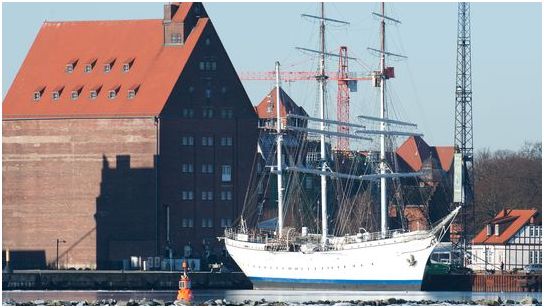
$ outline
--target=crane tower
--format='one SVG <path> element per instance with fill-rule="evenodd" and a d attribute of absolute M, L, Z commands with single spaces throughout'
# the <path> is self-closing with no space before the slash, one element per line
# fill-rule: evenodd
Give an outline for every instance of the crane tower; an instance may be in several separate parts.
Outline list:
<path fill-rule="evenodd" d="M 473 233 L 474 209 L 474 188 L 473 165 L 473 131 L 472 98 L 471 53 L 470 12 L 470 3 L 462 2 L 458 4 L 457 47 L 456 82 L 455 95 L 455 134 L 456 164 L 458 172 L 454 175 L 457 177 L 456 184 L 454 188 L 454 203 L 462 206 L 462 210 L 454 227 L 457 230 L 452 230 L 452 240 L 458 242 L 465 253 Z M 462 265 L 466 265 L 466 258 L 463 258 Z"/>

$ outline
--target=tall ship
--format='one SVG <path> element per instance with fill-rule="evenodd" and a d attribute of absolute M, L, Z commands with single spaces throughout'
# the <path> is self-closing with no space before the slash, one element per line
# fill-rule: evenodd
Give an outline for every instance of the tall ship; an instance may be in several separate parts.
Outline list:
<path fill-rule="evenodd" d="M 397 290 L 420 290 L 427 262 L 434 248 L 442 239 L 459 210 L 458 206 L 435 224 L 424 230 L 391 229 L 388 225 L 388 184 L 400 178 L 422 176 L 424 171 L 403 173 L 395 171 L 389 166 L 386 151 L 388 137 L 419 135 L 393 127 L 413 126 L 412 124 L 387 117 L 386 84 L 392 71 L 386 66 L 386 58 L 395 55 L 385 50 L 385 21 L 397 21 L 385 15 L 383 2 L 380 13 L 374 13 L 381 21 L 380 49 L 371 49 L 380 55 L 380 68 L 373 75 L 375 85 L 380 91 L 379 116 L 359 116 L 378 125 L 378 129 L 367 129 L 364 125 L 327 119 L 325 100 L 326 86 L 325 57 L 330 54 L 325 51 L 325 22 L 336 21 L 325 17 L 323 2 L 320 16 L 310 16 L 320 21 L 319 71 L 316 77 L 319 85 L 319 117 L 313 117 L 287 114 L 282 120 L 280 112 L 280 65 L 276 61 L 276 80 L 275 163 L 269 171 L 277 177 L 277 215 L 273 230 L 248 227 L 243 213 L 238 226 L 226 229 L 223 239 L 229 254 L 257 289 Z M 378 231 L 368 232 L 362 225 L 353 233 L 329 232 L 329 205 L 330 181 L 339 179 L 371 184 L 379 188 L 380 222 Z M 360 169 L 352 168 L 354 172 L 346 173 L 330 168 L 328 161 L 327 138 L 338 138 L 364 139 L 379 138 L 379 154 L 374 172 L 357 173 Z M 308 174 L 320 178 L 320 198 L 315 203 L 320 215 L 315 213 L 316 227 L 307 226 L 293 227 L 285 223 L 285 205 L 288 201 L 289 181 L 284 181 L 288 174 Z M 300 164 L 288 165 L 283 152 L 283 138 L 287 130 L 301 131 L 319 135 L 320 158 L 311 166 Z M 319 124 L 318 130 L 291 125 L 285 119 L 290 117 Z M 354 133 L 334 132 L 326 128 L 331 124 L 359 129 Z M 298 204 L 298 200 L 290 200 L 289 204 Z"/>

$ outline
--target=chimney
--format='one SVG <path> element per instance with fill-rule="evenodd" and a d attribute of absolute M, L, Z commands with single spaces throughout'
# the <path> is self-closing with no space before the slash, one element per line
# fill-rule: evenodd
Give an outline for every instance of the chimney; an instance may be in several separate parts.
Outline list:
<path fill-rule="evenodd" d="M 164 5 L 163 30 L 163 42 L 165 46 L 183 45 L 184 38 L 183 35 L 183 22 L 173 18 L 182 4 L 180 3 L 169 3 Z"/>
<path fill-rule="evenodd" d="M 163 17 L 164 22 L 171 22 L 172 18 L 175 14 L 177 11 L 179 7 L 179 4 L 175 3 L 169 3 L 164 5 L 164 19 Z"/>

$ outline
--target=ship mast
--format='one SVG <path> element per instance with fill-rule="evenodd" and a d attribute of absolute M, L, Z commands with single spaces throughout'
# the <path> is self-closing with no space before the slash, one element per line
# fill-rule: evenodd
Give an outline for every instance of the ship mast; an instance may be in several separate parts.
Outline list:
<path fill-rule="evenodd" d="M 381 80 L 380 85 L 380 117 L 385 120 L 386 116 L 385 89 L 386 88 L 385 63 L 385 20 L 384 1 L 381 4 L 381 44 L 380 48 L 381 52 L 380 63 L 380 76 Z M 380 180 L 380 191 L 381 199 L 380 197 L 381 211 L 381 230 L 384 235 L 387 231 L 387 196 L 386 192 L 387 188 L 386 183 L 386 178 L 382 177 Z M 386 125 L 385 121 L 381 121 L 380 126 L 380 131 L 384 132 L 380 136 L 380 174 L 386 174 L 385 155 L 385 137 Z"/>
<path fill-rule="evenodd" d="M 277 183 L 278 213 L 278 237 L 282 237 L 283 223 L 283 181 L 282 177 L 283 173 L 282 164 L 282 142 L 281 125 L 280 102 L 280 71 L 279 73 L 280 63 L 278 62 L 275 63 L 276 79 L 276 113 L 277 147 Z"/>
<path fill-rule="evenodd" d="M 320 40 L 320 74 L 317 78 L 319 83 L 320 97 L 320 119 L 325 120 L 325 85 L 327 77 L 325 74 L 325 25 L 324 6 L 324 2 L 321 2 Z M 321 209 L 322 231 L 322 245 L 325 246 L 327 241 L 328 230 L 327 217 L 327 176 L 323 173 L 321 176 Z M 326 151 L 325 138 L 325 134 L 322 132 L 320 139 L 321 163 L 321 171 L 326 173 L 327 166 Z M 323 120 L 320 124 L 320 129 L 325 132 L 325 123 Z"/>

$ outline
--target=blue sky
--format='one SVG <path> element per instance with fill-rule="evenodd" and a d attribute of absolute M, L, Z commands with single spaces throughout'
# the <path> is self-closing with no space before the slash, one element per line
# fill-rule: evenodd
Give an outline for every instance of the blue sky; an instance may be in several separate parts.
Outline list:
<path fill-rule="evenodd" d="M 475 148 L 508 149 L 516 150 L 526 141 L 541 141 L 542 127 L 542 9 L 540 3 L 472 3 L 471 7 L 472 19 L 472 38 L 474 138 Z M 457 3 L 392 3 L 385 6 L 387 14 L 402 21 L 401 25 L 389 25 L 387 32 L 387 43 L 389 51 L 408 55 L 408 60 L 389 62 L 395 68 L 396 78 L 389 83 L 391 91 L 390 97 L 392 117 L 418 123 L 426 141 L 434 145 L 453 144 Z M 318 49 L 318 25 L 315 21 L 300 17 L 302 13 L 318 15 L 318 5 L 314 3 L 205 3 L 206 8 L 235 67 L 240 72 L 272 71 L 276 60 L 281 61 L 283 70 L 302 71 L 314 71 L 317 66 L 316 56 L 295 50 L 296 46 Z M 4 97 L 44 20 L 84 20 L 162 18 L 162 3 L 2 3 L 2 88 Z M 378 20 L 370 15 L 380 7 L 375 3 L 326 3 L 326 16 L 351 22 L 349 27 L 330 25 L 327 37 L 327 49 L 335 53 L 340 45 L 348 45 L 348 52 L 358 60 L 350 62 L 350 71 L 366 73 L 377 68 L 378 59 L 365 48 L 378 46 Z M 377 91 L 363 80 L 351 98 L 351 115 L 367 114 L 372 115 L 377 112 Z M 312 115 L 316 112 L 317 87 L 312 82 L 299 81 L 283 85 L 289 95 Z M 274 86 L 272 81 L 244 81 L 244 85 L 254 105 Z M 328 95 L 331 104 L 329 115 L 335 117 L 336 84 L 330 81 Z M 328 63 L 328 71 L 337 71 L 337 59 L 331 58 Z"/>

